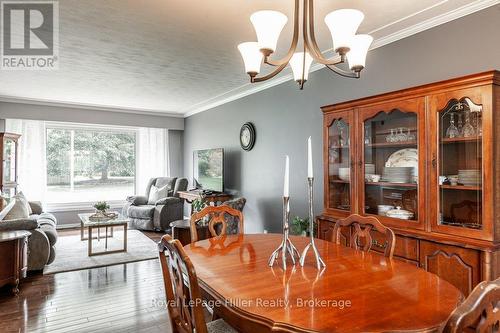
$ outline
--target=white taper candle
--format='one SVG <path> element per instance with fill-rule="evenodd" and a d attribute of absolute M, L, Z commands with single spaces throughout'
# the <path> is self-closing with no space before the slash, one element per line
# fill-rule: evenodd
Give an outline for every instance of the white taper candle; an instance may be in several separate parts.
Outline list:
<path fill-rule="evenodd" d="M 312 148 L 311 137 L 309 137 L 308 140 L 308 163 L 307 165 L 308 167 L 307 172 L 308 170 L 307 176 L 308 174 L 308 178 L 313 178 L 313 171 L 312 152 Z"/>
<path fill-rule="evenodd" d="M 285 169 L 284 182 L 284 197 L 289 197 L 289 157 L 287 154 L 286 159 Z"/>

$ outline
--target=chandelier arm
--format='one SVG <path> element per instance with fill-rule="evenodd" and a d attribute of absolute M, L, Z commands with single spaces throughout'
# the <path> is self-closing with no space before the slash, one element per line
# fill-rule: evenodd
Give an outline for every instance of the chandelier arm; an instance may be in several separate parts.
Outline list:
<path fill-rule="evenodd" d="M 281 59 L 277 60 L 273 60 L 266 56 L 264 58 L 264 63 L 273 66 L 280 66 L 284 64 L 288 64 L 288 63 L 295 52 L 298 43 L 299 33 L 299 22 L 300 0 L 295 0 L 294 21 L 294 29 L 292 41 L 288 53 Z"/>
<path fill-rule="evenodd" d="M 304 0 L 304 22 L 307 16 L 309 23 L 309 28 L 308 30 L 306 24 L 304 24 L 304 42 L 307 46 L 308 50 L 310 51 L 311 55 L 315 61 L 324 65 L 334 65 L 342 63 L 345 61 L 345 57 L 343 56 L 338 60 L 330 60 L 323 57 L 322 53 L 317 44 L 315 36 L 314 25 L 314 9 L 313 0 Z"/>
<path fill-rule="evenodd" d="M 355 71 L 351 72 L 352 71 L 346 71 L 334 65 L 325 65 L 326 67 L 334 72 L 339 75 L 349 78 L 360 78 L 360 73 L 359 71 Z"/>
<path fill-rule="evenodd" d="M 260 82 L 265 81 L 272 78 L 278 74 L 287 66 L 288 62 L 278 65 L 276 69 L 272 72 L 266 75 L 261 77 L 257 77 L 255 76 L 251 78 L 251 82 L 253 83 L 256 82 Z"/>

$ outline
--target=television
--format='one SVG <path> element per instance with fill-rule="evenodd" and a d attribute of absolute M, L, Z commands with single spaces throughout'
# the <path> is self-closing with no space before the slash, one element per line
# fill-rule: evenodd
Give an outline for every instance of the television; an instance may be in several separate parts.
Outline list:
<path fill-rule="evenodd" d="M 224 188 L 224 150 L 221 148 L 212 149 L 198 150 L 194 151 L 193 166 L 193 177 L 195 181 L 196 188 L 208 191 L 223 192 Z"/>

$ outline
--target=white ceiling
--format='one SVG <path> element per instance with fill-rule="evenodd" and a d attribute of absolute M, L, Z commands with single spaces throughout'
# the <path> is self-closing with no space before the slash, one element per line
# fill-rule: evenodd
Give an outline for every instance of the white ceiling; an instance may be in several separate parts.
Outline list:
<path fill-rule="evenodd" d="M 34 102 L 71 104 L 143 112 L 183 116 L 192 114 L 271 86 L 289 78 L 287 74 L 271 82 L 249 85 L 237 47 L 239 42 L 256 40 L 249 18 L 250 14 L 259 9 L 273 9 L 283 11 L 290 19 L 281 36 L 278 55 L 287 49 L 291 38 L 292 0 L 208 0 L 60 0 L 60 57 L 59 71 L 0 71 L 0 100 L 30 100 Z M 316 30 L 320 46 L 325 51 L 331 48 L 331 39 L 323 19 L 328 12 L 341 8 L 358 8 L 366 14 L 359 32 L 372 34 L 376 40 L 373 47 L 377 47 L 500 2 L 499 0 L 383 0 L 371 1 L 337 0 L 316 0 Z"/>

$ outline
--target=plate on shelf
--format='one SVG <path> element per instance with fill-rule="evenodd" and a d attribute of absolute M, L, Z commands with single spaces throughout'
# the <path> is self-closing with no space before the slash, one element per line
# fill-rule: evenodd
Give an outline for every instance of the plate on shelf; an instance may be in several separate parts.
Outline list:
<path fill-rule="evenodd" d="M 413 167 L 418 168 L 418 150 L 414 148 L 406 148 L 397 151 L 390 155 L 385 165 L 387 167 Z"/>
<path fill-rule="evenodd" d="M 390 155 L 388 159 L 385 164 L 385 167 L 414 167 L 413 181 L 416 182 L 418 181 L 418 150 L 414 148 L 406 148 L 397 151 Z"/>

